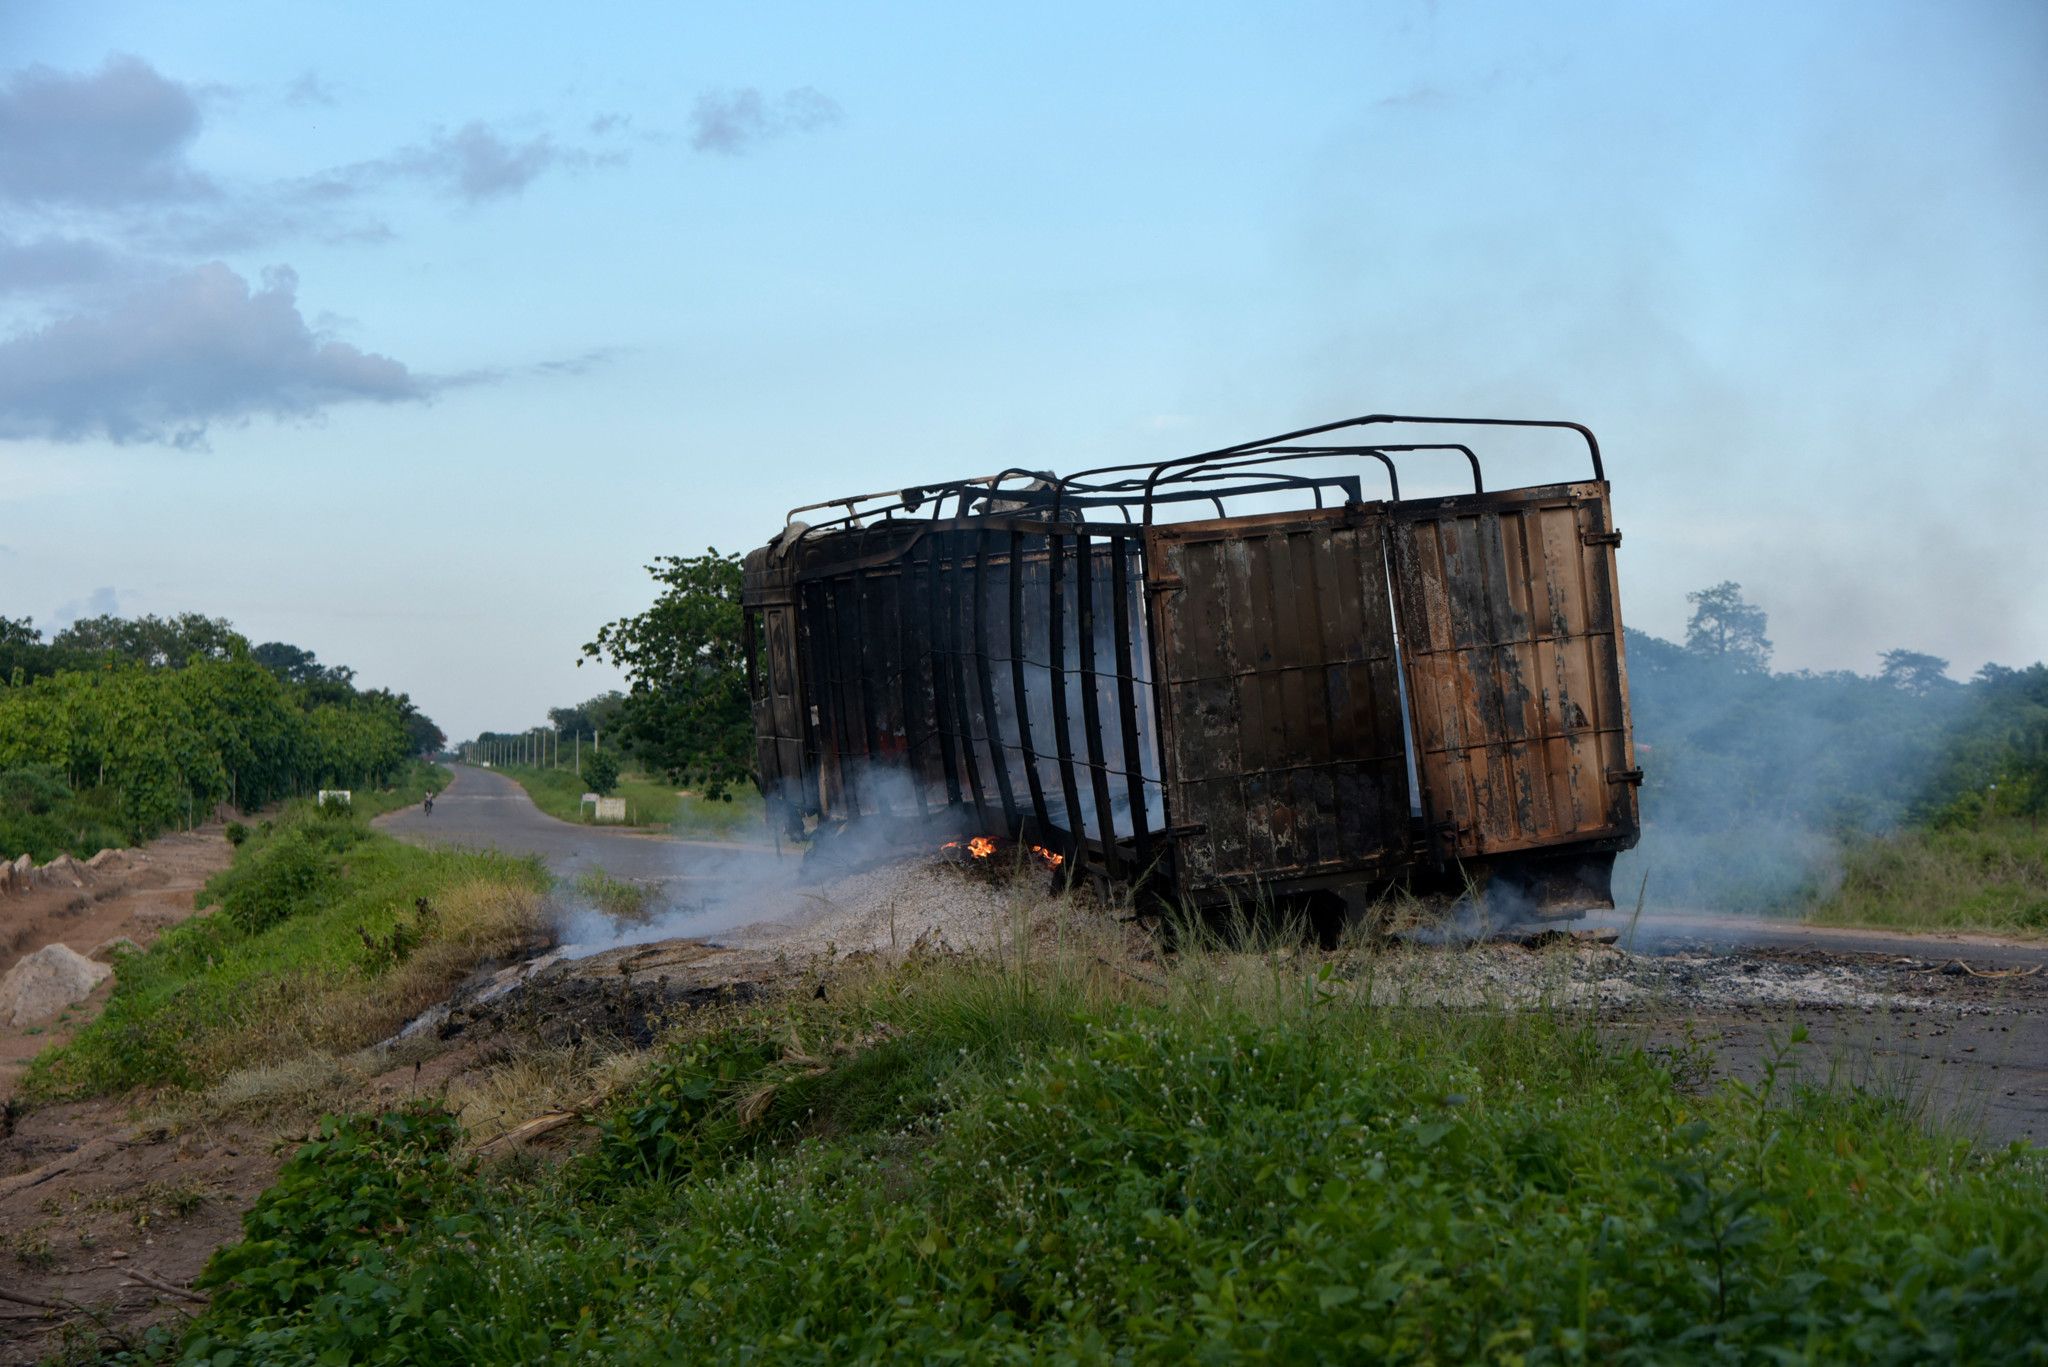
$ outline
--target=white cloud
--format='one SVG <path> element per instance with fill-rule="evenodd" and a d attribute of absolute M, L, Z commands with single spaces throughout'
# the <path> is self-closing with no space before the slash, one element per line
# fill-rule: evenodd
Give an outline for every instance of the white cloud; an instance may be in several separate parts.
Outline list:
<path fill-rule="evenodd" d="M 259 290 L 217 261 L 136 292 L 106 311 L 68 315 L 0 342 L 0 438 L 201 444 L 209 425 L 263 415 L 302 419 L 349 400 L 389 402 L 423 399 L 432 387 L 398 361 L 344 343 L 309 327 L 296 306 L 296 277 L 287 268 L 271 271 Z"/>

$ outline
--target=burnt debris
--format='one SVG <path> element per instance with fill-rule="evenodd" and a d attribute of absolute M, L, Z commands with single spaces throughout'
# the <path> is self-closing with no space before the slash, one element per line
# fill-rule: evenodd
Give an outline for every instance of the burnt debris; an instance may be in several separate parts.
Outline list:
<path fill-rule="evenodd" d="M 1018 469 L 801 507 L 744 568 L 749 667 L 763 788 L 779 818 L 830 839 L 851 825 L 917 844 L 982 832 L 1061 852 L 1063 875 L 1145 888 L 1199 907 L 1240 899 L 1373 895 L 1391 883 L 1494 887 L 1531 916 L 1609 907 L 1613 855 L 1636 842 L 1639 820 L 1615 564 L 1619 538 L 1597 440 L 1578 423 L 1370 415 L 1166 462 L 1103 467 L 1064 477 Z M 1584 440 L 1591 479 L 1488 492 L 1473 446 L 1445 441 L 1367 444 L 1371 428 L 1556 429 Z M 1471 493 L 1402 499 L 1401 461 L 1452 454 L 1469 464 Z M 1249 500 L 1283 509 L 1230 515 Z"/>

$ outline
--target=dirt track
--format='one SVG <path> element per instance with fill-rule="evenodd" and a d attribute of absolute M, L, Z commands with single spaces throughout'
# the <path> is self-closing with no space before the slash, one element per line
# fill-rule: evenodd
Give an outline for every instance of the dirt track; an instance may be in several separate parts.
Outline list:
<path fill-rule="evenodd" d="M 125 937 L 146 948 L 165 928 L 194 914 L 194 895 L 209 876 L 227 866 L 232 852 L 220 825 L 161 837 L 142 848 L 134 859 L 104 874 L 89 875 L 85 886 L 58 885 L 0 896 L 0 974 L 23 956 L 52 943 L 62 943 L 85 955 L 112 938 Z M 113 988 L 111 979 L 56 1023 L 21 1028 L 0 1027 L 0 1103 L 6 1102 L 30 1060 L 49 1045 L 67 1040 L 78 1024 L 96 1014 Z"/>

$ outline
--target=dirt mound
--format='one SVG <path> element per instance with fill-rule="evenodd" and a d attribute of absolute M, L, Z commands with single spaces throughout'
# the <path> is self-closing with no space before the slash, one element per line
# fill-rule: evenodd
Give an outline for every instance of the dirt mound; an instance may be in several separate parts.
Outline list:
<path fill-rule="evenodd" d="M 45 946 L 15 963 L 0 980 L 0 1025 L 18 1028 L 43 1025 L 89 996 L 113 970 L 59 943 Z"/>

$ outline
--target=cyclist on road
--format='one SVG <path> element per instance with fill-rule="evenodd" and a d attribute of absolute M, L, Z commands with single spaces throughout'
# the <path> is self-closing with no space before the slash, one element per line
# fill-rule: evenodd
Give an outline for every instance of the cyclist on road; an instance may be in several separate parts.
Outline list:
<path fill-rule="evenodd" d="M 435 793 L 430 789 L 426 791 L 423 804 L 423 811 L 424 815 L 431 816 L 433 808 Z"/>

